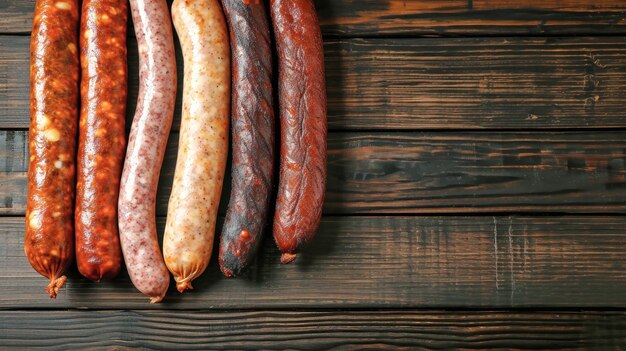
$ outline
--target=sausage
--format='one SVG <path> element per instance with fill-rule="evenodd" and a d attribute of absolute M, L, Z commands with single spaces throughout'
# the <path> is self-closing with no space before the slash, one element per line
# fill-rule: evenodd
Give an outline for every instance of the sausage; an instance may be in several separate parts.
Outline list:
<path fill-rule="evenodd" d="M 172 7 L 172 19 L 181 44 L 184 61 L 184 76 L 182 118 L 177 162 L 169 204 L 163 244 L 165 262 L 176 282 L 179 292 L 192 288 L 191 281 L 202 274 L 208 264 L 212 250 L 216 218 L 221 192 L 226 163 L 228 147 L 230 87 L 230 52 L 225 20 L 218 0 L 174 0 Z"/>
<path fill-rule="evenodd" d="M 280 119 L 280 170 L 274 222 L 274 238 L 282 254 L 281 261 L 284 265 L 294 260 L 297 254 L 314 236 L 321 218 L 324 197 L 326 176 L 326 100 L 322 38 L 314 5 L 312 0 L 270 0 L 270 5 L 278 56 L 279 78 L 278 87 Z"/>
<path fill-rule="evenodd" d="M 162 256 L 157 237 L 155 207 L 158 181 L 174 111 L 177 78 L 173 36 L 168 6 L 165 0 L 130 0 L 130 6 L 139 50 L 139 92 L 136 110 L 129 137 L 128 147 L 122 176 L 119 201 L 119 220 L 120 236 L 125 262 L 131 279 L 135 287 L 144 294 L 150 297 L 152 304 L 162 300 L 168 289 L 170 278 Z"/>
<path fill-rule="evenodd" d="M 115 277 L 120 272 L 121 254 L 117 223 L 117 203 L 121 170 L 125 148 L 125 115 L 127 91 L 126 39 L 127 5 L 126 0 L 83 0 L 80 29 L 81 93 L 81 106 L 79 132 L 75 222 L 76 228 L 76 257 L 78 269 L 82 275 L 91 280 L 98 281 Z"/>
<path fill-rule="evenodd" d="M 232 171 L 232 188 L 225 221 L 221 235 L 219 262 L 222 272 L 227 276 L 239 275 L 251 262 L 255 256 L 262 238 L 263 230 L 267 219 L 272 189 L 274 158 L 274 120 L 272 98 L 272 56 L 269 24 L 266 11 L 261 1 L 221 0 L 229 26 L 232 64 L 232 146 L 233 150 Z"/>
<path fill-rule="evenodd" d="M 74 256 L 74 233 L 73 216 L 75 187 L 75 158 L 78 116 L 79 63 L 78 54 L 78 40 L 79 6 L 77 0 L 36 0 L 30 48 L 30 111 L 28 183 L 24 247 L 26 255 L 34 270 L 51 280 L 46 289 L 51 298 L 55 298 L 66 279 L 63 273 L 72 263 Z"/>

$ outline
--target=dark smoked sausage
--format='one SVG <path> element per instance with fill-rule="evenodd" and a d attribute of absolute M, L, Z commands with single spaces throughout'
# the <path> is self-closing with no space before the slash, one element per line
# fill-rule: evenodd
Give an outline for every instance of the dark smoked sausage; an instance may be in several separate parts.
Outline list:
<path fill-rule="evenodd" d="M 262 1 L 223 0 L 222 3 L 230 29 L 232 66 L 232 137 L 233 143 L 232 186 L 229 204 L 221 237 L 219 260 L 221 271 L 227 276 L 234 276 L 239 274 L 251 263 L 258 249 L 268 214 L 272 185 L 274 158 L 274 121 L 272 101 L 272 59 L 269 22 Z"/>
<path fill-rule="evenodd" d="M 77 0 L 36 0 L 30 51 L 30 112 L 28 189 L 24 246 L 26 255 L 33 268 L 51 281 L 46 290 L 51 298 L 55 298 L 66 279 L 63 273 L 73 261 L 74 251 L 73 216 L 76 138 L 78 119 L 78 82 L 79 78 L 78 35 L 79 8 Z"/>
<path fill-rule="evenodd" d="M 127 87 L 126 42 L 127 0 L 83 0 L 80 33 L 80 52 L 82 73 L 81 84 L 81 109 L 79 131 L 76 207 L 76 255 L 78 268 L 82 275 L 94 281 L 113 278 L 120 272 L 121 252 L 117 224 L 117 207 L 120 177 L 125 147 L 125 118 Z"/>
<path fill-rule="evenodd" d="M 279 77 L 280 141 L 280 170 L 276 209 L 274 221 L 274 238 L 282 253 L 281 261 L 284 265 L 294 260 L 297 254 L 314 236 L 321 218 L 325 188 L 326 170 L 326 98 L 322 38 L 314 5 L 312 0 L 270 0 L 270 6 L 278 55 Z"/>

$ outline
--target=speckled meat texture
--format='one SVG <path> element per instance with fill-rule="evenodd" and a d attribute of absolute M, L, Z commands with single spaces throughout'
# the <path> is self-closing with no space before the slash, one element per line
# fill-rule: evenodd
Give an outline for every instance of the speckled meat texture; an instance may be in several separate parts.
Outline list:
<path fill-rule="evenodd" d="M 79 130 L 78 163 L 75 223 L 76 227 L 76 261 L 80 273 L 87 278 L 96 281 L 114 278 L 120 272 L 121 256 L 117 222 L 117 202 L 123 157 L 125 146 L 125 119 L 127 88 L 126 41 L 127 0 L 84 0 L 83 4 L 79 38 L 81 63 L 81 109 Z"/>
<path fill-rule="evenodd" d="M 219 3 L 215 0 L 175 0 L 172 6 L 172 17 L 180 41 L 184 59 L 184 83 L 181 130 L 177 162 L 169 205 L 163 246 L 165 263 L 175 278 L 178 291 L 192 288 L 191 281 L 202 274 L 208 264 L 212 251 L 216 218 L 222 187 L 228 149 L 230 86 L 230 52 L 225 20 Z"/>
<path fill-rule="evenodd" d="M 272 57 L 269 21 L 262 1 L 223 0 L 222 3 L 230 30 L 232 66 L 232 134 L 233 138 L 232 185 L 230 200 L 220 241 L 219 262 L 222 272 L 227 276 L 234 276 L 239 274 L 253 261 L 259 246 L 268 214 L 272 186 L 274 159 L 274 120 L 272 98 Z"/>
<path fill-rule="evenodd" d="M 135 287 L 150 298 L 153 303 L 163 300 L 169 285 L 169 274 L 163 260 L 157 237 L 155 207 L 158 182 L 166 145 L 172 122 L 175 102 L 177 76 L 172 27 L 166 0 L 131 0 L 130 5 L 139 51 L 139 96 L 130 134 L 122 178 L 119 201 L 119 222 L 121 243 L 128 272 Z"/>
<path fill-rule="evenodd" d="M 51 280 L 46 289 L 51 298 L 55 298 L 66 279 L 63 273 L 74 259 L 74 220 L 75 156 L 77 139 L 79 75 L 78 40 L 79 6 L 77 1 L 67 0 L 58 1 L 36 0 L 30 50 L 30 111 L 28 188 L 24 245 L 26 256 L 35 270 Z"/>
<path fill-rule="evenodd" d="M 280 140 L 280 172 L 274 226 L 274 239 L 282 252 L 281 263 L 288 263 L 294 260 L 297 254 L 314 236 L 320 222 L 325 189 L 326 173 L 326 97 L 322 38 L 314 6 L 312 0 L 270 0 L 270 6 L 278 55 L 279 77 Z"/>

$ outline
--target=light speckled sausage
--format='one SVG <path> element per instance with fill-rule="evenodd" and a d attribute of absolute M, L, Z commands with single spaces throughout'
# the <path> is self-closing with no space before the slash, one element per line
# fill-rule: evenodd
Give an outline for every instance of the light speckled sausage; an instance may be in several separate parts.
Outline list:
<path fill-rule="evenodd" d="M 36 0 L 30 48 L 30 111 L 28 189 L 24 246 L 26 256 L 35 270 L 50 280 L 46 290 L 51 298 L 55 298 L 66 280 L 66 276 L 62 275 L 74 259 L 74 209 L 76 148 L 77 140 L 79 74 L 78 41 L 79 6 L 77 0 Z"/>
<path fill-rule="evenodd" d="M 176 95 L 176 64 L 171 23 L 167 4 L 165 0 L 131 0 L 130 2 L 139 52 L 139 96 L 129 138 L 129 142 L 122 177 L 119 201 L 119 222 L 121 243 L 125 261 L 131 279 L 136 288 L 149 297 L 152 303 L 161 301 L 167 291 L 170 278 L 159 247 L 156 229 L 155 205 L 158 180 L 166 145 L 172 122 Z"/>
<path fill-rule="evenodd" d="M 127 0 L 83 0 L 80 29 L 81 85 L 81 110 L 79 134 L 75 224 L 76 232 L 76 262 L 80 273 L 87 278 L 96 281 L 114 278 L 120 272 L 121 258 L 117 219 L 117 204 L 120 178 L 125 147 L 125 120 L 127 89 L 126 29 L 127 23 Z"/>
<path fill-rule="evenodd" d="M 326 96 L 322 37 L 314 5 L 312 0 L 270 0 L 271 13 L 277 46 L 279 73 L 280 145 L 281 152 L 279 181 L 274 222 L 274 238 L 282 253 L 281 261 L 284 265 L 294 260 L 298 252 L 313 239 L 321 218 L 325 190 L 326 172 L 326 140 L 327 132 L 326 109 Z"/>
<path fill-rule="evenodd" d="M 184 79 L 182 117 L 178 156 L 168 211 L 163 247 L 165 261 L 168 268 L 173 275 L 179 292 L 192 288 L 191 281 L 202 274 L 208 264 L 212 251 L 217 211 L 220 199 L 228 149 L 230 90 L 230 50 L 225 20 L 218 0 L 175 0 L 172 6 L 172 18 L 180 41 L 184 59 Z"/>

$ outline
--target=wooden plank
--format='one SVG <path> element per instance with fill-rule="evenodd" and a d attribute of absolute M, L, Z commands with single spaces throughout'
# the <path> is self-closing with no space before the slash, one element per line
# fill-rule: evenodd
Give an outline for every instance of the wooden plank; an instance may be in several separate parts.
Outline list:
<path fill-rule="evenodd" d="M 293 265 L 279 265 L 279 254 L 271 237 L 266 237 L 255 263 L 244 277 L 233 279 L 223 278 L 214 258 L 206 271 L 194 284 L 195 290 L 181 295 L 172 286 L 163 304 L 153 305 L 133 288 L 125 272 L 114 281 L 97 284 L 83 279 L 72 267 L 67 285 L 56 300 L 52 300 L 43 292 L 47 281 L 30 267 L 23 253 L 23 218 L 0 217 L 0 309 L 39 308 L 157 309 L 258 308 L 355 308 L 524 307 L 626 307 L 626 261 L 626 217 L 456 217 L 325 217 L 315 241 Z M 162 233 L 163 219 L 158 223 Z"/>
<path fill-rule="evenodd" d="M 590 11 L 594 12 L 603 11 L 626 11 L 626 5 L 620 1 L 598 1 L 576 0 L 552 0 L 548 1 L 542 0 L 527 0 L 512 2 L 505 0 L 472 0 L 472 8 L 476 10 L 512 9 L 525 9 L 548 10 L 556 10 L 578 12 L 586 12 Z"/>
<path fill-rule="evenodd" d="M 327 189 L 324 212 L 328 214 L 467 213 L 539 212 L 580 213 L 626 213 L 626 132 L 495 133 L 491 132 L 469 133 L 330 133 L 328 143 L 328 166 Z M 0 173 L 0 214 L 21 215 L 26 211 L 27 131 L 0 131 Z M 174 133 L 169 140 L 157 200 L 157 212 L 165 216 L 175 167 L 178 139 L 178 134 Z M 230 193 L 230 171 L 228 169 L 222 199 L 222 214 Z"/>
<path fill-rule="evenodd" d="M 422 129 L 494 129 L 601 128 L 626 127 L 626 111 L 623 107 L 626 93 L 626 42 L 618 37 L 598 38 L 502 38 L 351 40 L 327 41 L 325 45 L 328 89 L 329 125 L 330 130 Z M 28 37 L 0 37 L 0 110 L 5 112 L 0 122 L 0 128 L 27 128 L 29 115 Z M 135 42 L 129 41 L 129 86 L 128 127 L 134 113 L 138 87 L 137 54 Z M 178 130 L 180 105 L 182 94 L 178 94 L 176 121 L 173 128 Z M 182 91 L 183 67 L 179 64 L 179 91 Z M 182 63 L 179 50 L 178 62 Z"/>
<path fill-rule="evenodd" d="M 323 34 L 327 36 L 348 36 L 419 35 L 452 35 L 561 34 L 582 34 L 601 33 L 605 34 L 624 33 L 626 25 L 626 4 L 619 0 L 531 0 L 517 1 L 495 0 L 370 0 L 315 0 Z M 0 7 L 0 33 L 27 33 L 31 31 L 32 16 L 35 0 L 4 0 L 4 6 Z"/>
<path fill-rule="evenodd" d="M 120 350 L 140 348 L 178 350 L 182 348 L 190 350 L 228 350 L 341 349 L 414 349 L 418 348 L 437 349 L 594 349 L 617 350 L 626 348 L 626 315 L 621 312 L 600 313 L 596 312 L 573 313 L 569 312 L 501 312 L 410 311 L 338 311 L 316 312 L 305 311 L 197 312 L 115 311 L 12 311 L 0 312 L 0 342 L 4 349 L 20 350 L 38 348 L 49 350 L 82 349 L 111 349 Z"/>

